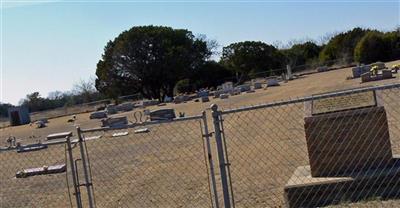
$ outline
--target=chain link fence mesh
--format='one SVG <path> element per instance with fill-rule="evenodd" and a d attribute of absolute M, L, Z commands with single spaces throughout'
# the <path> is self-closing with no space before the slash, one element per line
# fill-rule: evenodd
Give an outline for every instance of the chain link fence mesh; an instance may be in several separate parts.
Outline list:
<path fill-rule="evenodd" d="M 384 125 L 386 119 L 383 115 L 372 110 L 367 110 L 366 114 L 375 119 L 368 119 L 358 114 L 345 113 L 344 119 L 335 114 L 323 125 L 322 121 L 316 120 L 310 125 L 319 127 L 305 129 L 305 119 L 306 113 L 304 100 L 299 99 L 265 107 L 251 107 L 237 111 L 222 111 L 221 126 L 226 147 L 226 158 L 230 172 L 230 179 L 232 192 L 231 197 L 234 207 L 279 207 L 286 206 L 284 189 L 286 185 L 308 185 L 308 190 L 300 188 L 296 190 L 295 206 L 314 207 L 312 203 L 334 198 L 333 204 L 350 204 L 353 199 L 362 199 L 360 203 L 351 205 L 358 207 L 364 205 L 368 207 L 373 206 L 382 206 L 395 203 L 399 207 L 399 203 L 391 201 L 382 202 L 380 197 L 374 197 L 382 192 L 384 196 L 400 197 L 400 191 L 390 190 L 399 188 L 399 174 L 390 175 L 384 179 L 374 178 L 369 181 L 355 186 L 346 186 L 334 185 L 328 189 L 318 186 L 312 186 L 312 184 L 327 182 L 326 178 L 312 177 L 317 180 L 310 180 L 311 175 L 307 175 L 309 171 L 300 171 L 300 175 L 293 174 L 300 167 L 306 167 L 310 165 L 310 161 L 324 161 L 326 164 L 315 164 L 325 167 L 327 175 L 334 175 L 335 169 L 344 168 L 350 173 L 342 175 L 356 178 L 357 170 L 353 170 L 353 166 L 370 170 L 374 170 L 373 174 L 382 176 L 389 173 L 387 169 L 375 169 L 367 165 L 371 164 L 384 163 L 385 153 L 387 145 L 380 138 L 385 136 Z M 400 87 L 380 90 L 377 96 L 383 105 L 386 112 L 391 148 L 394 157 L 399 154 L 400 134 Z M 340 139 L 352 140 L 346 143 L 336 150 L 336 146 Z M 307 135 L 316 137 L 314 141 L 307 144 L 306 131 L 310 131 Z M 394 162 L 389 171 L 398 171 L 398 162 Z M 308 151 L 309 146 L 320 149 L 315 152 Z M 343 166 L 342 161 L 350 162 L 347 167 Z M 346 125 L 346 129 L 340 129 L 341 125 Z M 368 196 L 364 200 L 361 196 Z M 310 201 L 308 205 L 304 200 Z"/>
<path fill-rule="evenodd" d="M 0 174 L 0 207 L 4 208 L 25 207 L 71 207 L 74 203 L 69 195 L 72 184 L 70 177 L 70 170 L 66 167 L 66 171 L 59 173 L 30 176 L 21 174 L 21 177 L 16 177 L 17 172 L 29 169 L 36 168 L 50 167 L 56 165 L 67 165 L 66 149 L 64 144 L 58 145 L 50 145 L 45 149 L 39 151 L 25 152 L 18 153 L 15 149 L 0 152 L 0 159 L 1 163 Z"/>
<path fill-rule="evenodd" d="M 87 132 L 83 133 L 89 158 L 96 203 L 97 207 L 211 207 L 211 195 L 208 177 L 208 166 L 206 162 L 204 140 L 202 136 L 201 119 L 180 121 L 113 130 Z"/>
<path fill-rule="evenodd" d="M 213 117 L 206 115 L 167 122 L 137 124 L 118 129 L 101 128 L 82 131 L 82 150 L 77 138 L 72 138 L 72 150 L 68 152 L 65 144 L 50 145 L 44 150 L 19 153 L 15 150 L 1 150 L 0 155 L 1 166 L 0 173 L 0 207 L 76 207 L 72 176 L 69 153 L 71 153 L 76 170 L 83 207 L 89 207 L 89 198 L 87 193 L 82 151 L 87 157 L 89 176 L 94 193 L 94 201 L 97 207 L 211 207 L 222 206 L 224 202 L 223 192 L 228 191 L 232 207 L 285 207 L 289 198 L 295 207 L 315 207 L 312 203 L 330 199 L 331 207 L 341 206 L 360 207 L 395 207 L 400 205 L 395 198 L 400 196 L 400 161 L 395 159 L 386 167 L 386 158 L 399 158 L 400 152 L 400 86 L 388 88 L 382 87 L 370 88 L 377 91 L 377 96 L 384 109 L 370 108 L 359 109 L 360 114 L 347 111 L 339 113 L 320 115 L 326 120 L 306 119 L 308 112 L 304 98 L 267 105 L 222 111 L 219 117 L 222 138 L 217 138 L 216 134 L 206 135 L 218 129 L 213 129 Z M 42 167 L 66 164 L 66 171 L 61 173 L 16 178 L 16 173 L 25 169 Z M 216 140 L 222 139 L 224 147 L 225 161 L 230 190 L 225 190 L 220 184 L 223 180 L 219 165 Z M 363 176 L 370 179 L 349 185 L 340 185 L 360 176 L 359 172 L 369 172 Z M 328 183 L 333 180 L 342 180 L 329 186 L 315 186 L 315 184 Z M 342 147 L 336 150 L 338 143 L 343 143 Z M 337 172 L 344 168 L 345 173 Z M 293 195 L 288 196 L 289 189 Z M 207 143 L 206 137 L 212 142 Z"/>

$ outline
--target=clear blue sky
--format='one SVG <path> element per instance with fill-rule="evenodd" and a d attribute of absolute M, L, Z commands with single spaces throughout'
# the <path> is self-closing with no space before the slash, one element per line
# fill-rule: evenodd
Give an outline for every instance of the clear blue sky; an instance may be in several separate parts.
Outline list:
<path fill-rule="evenodd" d="M 205 34 L 208 38 L 215 39 L 223 46 L 233 42 L 248 40 L 258 40 L 270 43 L 277 41 L 287 41 L 295 39 L 310 38 L 317 39 L 328 33 L 350 29 L 357 26 L 373 28 L 383 30 L 393 30 L 399 23 L 399 1 L 298 1 L 254 1 L 246 2 L 220 1 L 216 2 L 210 1 L 182 2 L 176 1 L 140 2 L 124 1 L 114 2 L 84 1 L 38 3 L 38 1 L 25 1 L 19 2 L 2 0 L 2 38 L 1 53 L 2 63 L 1 102 L 9 102 L 15 104 L 28 93 L 39 91 L 42 96 L 47 96 L 49 92 L 57 90 L 66 91 L 71 89 L 73 84 L 80 80 L 95 76 L 96 65 L 103 52 L 103 48 L 108 40 L 113 39 L 122 31 L 138 25 L 163 25 L 175 28 L 187 28 L 195 34 Z"/>

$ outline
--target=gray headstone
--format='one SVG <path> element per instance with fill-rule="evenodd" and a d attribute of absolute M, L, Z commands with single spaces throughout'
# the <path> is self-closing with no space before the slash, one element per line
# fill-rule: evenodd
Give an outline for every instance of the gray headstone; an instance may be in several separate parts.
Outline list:
<path fill-rule="evenodd" d="M 150 112 L 150 119 L 151 121 L 164 120 L 171 120 L 175 118 L 176 118 L 174 109 L 162 109 L 158 110 L 155 110 Z"/>

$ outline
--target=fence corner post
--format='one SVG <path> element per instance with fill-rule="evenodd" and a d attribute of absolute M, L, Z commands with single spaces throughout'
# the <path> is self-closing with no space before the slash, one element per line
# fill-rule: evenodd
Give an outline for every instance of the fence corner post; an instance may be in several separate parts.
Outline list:
<path fill-rule="evenodd" d="M 80 127 L 79 126 L 75 129 L 77 129 L 78 140 L 83 167 L 85 182 L 83 185 L 86 187 L 88 198 L 89 206 L 90 208 L 94 208 L 94 194 L 92 188 L 92 184 L 89 167 L 89 160 L 87 155 L 88 153 L 86 150 L 86 143 L 84 148 L 83 140 L 84 141 Z"/>
<path fill-rule="evenodd" d="M 215 135 L 217 149 L 218 155 L 219 164 L 221 179 L 222 189 L 224 201 L 224 207 L 226 208 L 230 208 L 231 206 L 230 195 L 227 175 L 226 168 L 225 152 L 222 138 L 221 134 L 220 119 L 221 113 L 218 109 L 218 105 L 212 103 L 211 107 L 213 120 Z"/>

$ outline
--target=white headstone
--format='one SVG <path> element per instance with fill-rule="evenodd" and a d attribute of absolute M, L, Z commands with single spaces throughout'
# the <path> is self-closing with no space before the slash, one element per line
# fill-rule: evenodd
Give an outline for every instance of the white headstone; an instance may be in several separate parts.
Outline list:
<path fill-rule="evenodd" d="M 289 65 L 287 65 L 286 68 L 287 73 L 285 74 L 287 74 L 287 78 L 288 80 L 292 80 L 293 79 L 292 74 L 291 66 Z"/>

